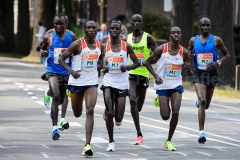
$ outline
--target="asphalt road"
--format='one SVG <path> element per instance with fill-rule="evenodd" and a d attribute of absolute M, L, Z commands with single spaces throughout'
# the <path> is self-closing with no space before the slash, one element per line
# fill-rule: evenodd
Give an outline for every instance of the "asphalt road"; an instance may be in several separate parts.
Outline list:
<path fill-rule="evenodd" d="M 198 133 L 197 109 L 195 106 L 196 96 L 194 92 L 185 91 L 183 95 L 182 106 L 180 111 L 179 122 L 172 141 L 177 150 L 173 152 L 166 151 L 163 146 L 168 134 L 169 121 L 163 121 L 160 116 L 159 109 L 153 105 L 153 100 L 156 95 L 153 88 L 149 87 L 145 103 L 142 111 L 140 114 L 141 127 L 144 138 L 143 144 L 137 146 L 133 144 L 137 136 L 129 109 L 130 108 L 129 101 L 126 102 L 126 110 L 122 126 L 114 128 L 114 134 L 116 145 L 116 152 L 106 152 L 106 148 L 108 144 L 108 137 L 105 123 L 102 119 L 102 114 L 104 109 L 103 94 L 99 89 L 97 103 L 94 114 L 95 122 L 91 145 L 94 152 L 92 159 L 115 159 L 122 160 L 133 159 L 142 160 L 169 159 L 173 160 L 184 159 L 240 159 L 240 100 L 222 99 L 214 102 L 206 113 L 207 119 L 206 118 L 205 130 L 208 141 L 204 144 L 197 143 Z M 60 132 L 61 136 L 59 141 L 53 141 L 51 138 L 52 124 L 49 115 L 50 109 L 45 107 L 43 104 L 44 89 L 48 86 L 47 82 L 41 80 L 40 77 L 45 71 L 45 66 L 41 64 L 24 63 L 13 59 L 4 58 L 0 57 L 0 156 L 0 160 L 38 160 L 43 159 L 72 160 L 85 158 L 81 154 L 85 141 L 85 111 L 80 118 L 75 118 L 71 108 L 71 100 L 69 100 L 67 115 L 66 120 L 70 122 L 70 129 Z M 101 85 L 101 76 L 98 83 Z"/>

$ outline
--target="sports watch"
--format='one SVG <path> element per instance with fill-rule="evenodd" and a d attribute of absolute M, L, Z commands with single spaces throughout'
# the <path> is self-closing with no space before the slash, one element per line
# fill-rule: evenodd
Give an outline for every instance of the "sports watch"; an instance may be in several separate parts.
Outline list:
<path fill-rule="evenodd" d="M 215 62 L 219 65 L 217 66 L 220 66 L 222 62 L 220 61 L 222 60 L 218 60 Z"/>

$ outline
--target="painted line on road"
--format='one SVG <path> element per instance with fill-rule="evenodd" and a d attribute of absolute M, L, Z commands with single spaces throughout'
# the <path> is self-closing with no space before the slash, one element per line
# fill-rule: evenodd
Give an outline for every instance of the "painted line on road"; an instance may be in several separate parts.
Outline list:
<path fill-rule="evenodd" d="M 104 148 L 103 147 L 96 144 L 92 144 L 100 148 Z"/>
<path fill-rule="evenodd" d="M 180 154 L 184 156 L 186 156 L 188 155 L 180 152 L 173 152 L 179 154 Z M 175 144 L 175 146 L 176 146 L 176 145 Z"/>
<path fill-rule="evenodd" d="M 126 152 L 124 153 L 135 156 L 139 156 L 137 155 L 132 153 Z"/>
<path fill-rule="evenodd" d="M 4 79 L 4 81 L 9 82 L 11 80 L 7 79 Z"/>
<path fill-rule="evenodd" d="M 43 146 L 45 148 L 49 148 L 49 147 L 43 144 L 40 145 Z"/>
<path fill-rule="evenodd" d="M 229 151 L 219 148 L 215 148 L 221 151 L 223 151 L 227 152 Z"/>
<path fill-rule="evenodd" d="M 100 152 L 96 152 L 96 153 L 109 157 L 110 155 Z"/>
<path fill-rule="evenodd" d="M 49 158 L 49 156 L 44 153 L 42 154 L 45 158 Z"/>
<path fill-rule="evenodd" d="M 27 92 L 28 95 L 33 95 L 33 92 Z"/>
<path fill-rule="evenodd" d="M 209 154 L 205 153 L 196 151 L 197 153 L 209 156 L 212 156 Z"/>

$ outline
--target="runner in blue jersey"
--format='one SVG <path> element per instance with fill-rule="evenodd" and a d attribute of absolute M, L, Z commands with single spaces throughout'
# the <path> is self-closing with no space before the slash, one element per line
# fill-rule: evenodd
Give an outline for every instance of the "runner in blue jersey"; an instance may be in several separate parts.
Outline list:
<path fill-rule="evenodd" d="M 217 71 L 217 67 L 220 67 L 221 64 L 225 62 L 230 58 L 230 54 L 224 44 L 221 38 L 218 37 L 211 34 L 210 33 L 211 26 L 211 22 L 209 18 L 204 17 L 199 20 L 199 27 L 201 31 L 201 34 L 191 38 L 189 44 L 188 49 L 190 54 L 194 61 L 195 68 L 193 77 L 193 81 L 198 97 L 196 104 L 198 108 L 199 134 L 198 143 L 202 143 L 206 142 L 206 137 L 204 131 L 205 113 L 205 109 L 208 109 L 211 101 L 215 86 L 219 81 L 219 79 Z M 220 49 L 223 54 L 224 55 L 220 58 L 216 49 Z"/>
<path fill-rule="evenodd" d="M 76 40 L 76 38 L 75 34 L 68 30 L 66 30 L 67 23 L 65 15 L 61 13 L 59 13 L 55 16 L 54 21 L 54 30 L 53 32 L 46 35 L 44 37 L 41 49 L 41 56 L 46 56 L 48 53 L 46 72 L 47 73 L 42 76 L 42 79 L 47 80 L 49 84 L 50 92 L 50 94 L 52 98 L 51 112 L 53 128 L 52 135 L 52 139 L 54 140 L 58 140 L 60 136 L 57 125 L 58 117 L 58 105 L 62 104 L 64 100 L 64 97 L 66 93 L 66 87 L 68 82 L 69 72 L 62 68 L 58 62 L 58 60 L 62 53 L 69 47 L 72 42 Z M 65 61 L 68 63 L 69 67 L 71 67 L 71 60 L 70 58 Z"/>

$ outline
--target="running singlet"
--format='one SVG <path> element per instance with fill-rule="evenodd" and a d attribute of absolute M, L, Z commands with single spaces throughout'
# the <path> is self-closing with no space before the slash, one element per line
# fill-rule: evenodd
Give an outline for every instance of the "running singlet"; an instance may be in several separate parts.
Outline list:
<path fill-rule="evenodd" d="M 207 70 L 206 67 L 209 62 L 213 62 L 217 61 L 218 57 L 218 53 L 215 47 L 214 37 L 211 33 L 205 43 L 202 43 L 200 39 L 200 35 L 196 35 L 194 41 L 194 63 L 195 67 L 199 69 L 207 72 L 209 71 L 216 70 L 216 68 L 215 68 L 211 70 Z"/>
<path fill-rule="evenodd" d="M 105 60 L 109 68 L 109 72 L 105 73 L 102 83 L 105 86 L 109 86 L 120 90 L 129 89 L 128 72 L 129 71 L 123 72 L 119 69 L 122 65 L 127 66 L 128 64 L 128 59 L 127 54 L 126 43 L 125 41 L 121 41 L 121 51 L 119 52 L 113 52 L 111 49 L 110 45 L 110 41 L 108 41 L 106 45 L 106 49 Z"/>
<path fill-rule="evenodd" d="M 78 86 L 82 86 L 93 85 L 98 84 L 98 77 L 97 64 L 99 57 L 101 53 L 100 46 L 100 44 L 98 40 L 95 40 L 96 46 L 96 48 L 92 50 L 87 45 L 84 38 L 80 38 L 80 39 L 82 46 L 82 50 L 80 54 L 76 55 L 73 56 L 72 61 L 72 70 L 77 71 L 79 71 L 80 75 L 81 76 L 77 79 L 76 79 L 71 75 L 70 75 L 68 83 L 68 85 Z"/>
<path fill-rule="evenodd" d="M 47 63 L 46 72 L 48 73 L 52 73 L 65 75 L 69 75 L 69 72 L 64 69 L 58 62 L 58 60 L 61 54 L 69 47 L 72 42 L 72 36 L 70 32 L 68 31 L 67 30 L 64 38 L 62 41 L 55 31 L 53 31 L 52 34 L 52 44 L 49 49 L 49 54 L 47 59 Z M 66 59 L 66 62 L 69 66 L 71 69 L 71 58 L 67 58 L 69 59 Z"/>
<path fill-rule="evenodd" d="M 155 82 L 154 84 L 154 88 L 157 90 L 166 89 L 173 89 L 180 85 L 182 85 L 182 79 L 181 72 L 183 63 L 184 64 L 182 56 L 183 52 L 183 48 L 181 45 L 177 55 L 170 55 L 168 51 L 168 43 L 165 43 L 163 52 L 160 58 L 157 63 L 157 74 L 163 81 L 163 83 L 159 85 L 158 86 Z"/>
<path fill-rule="evenodd" d="M 127 41 L 132 47 L 136 56 L 141 63 L 147 60 L 150 56 L 151 50 L 148 48 L 147 43 L 147 39 L 148 33 L 145 32 L 144 31 L 140 42 L 138 43 L 133 43 L 132 38 L 133 37 L 132 33 L 128 35 L 128 37 Z M 145 66 L 141 66 L 143 67 L 139 67 L 133 70 L 129 71 L 129 74 L 141 75 L 142 76 L 147 77 L 149 76 L 149 72 Z M 131 60 L 129 60 L 129 65 L 131 65 Z"/>

